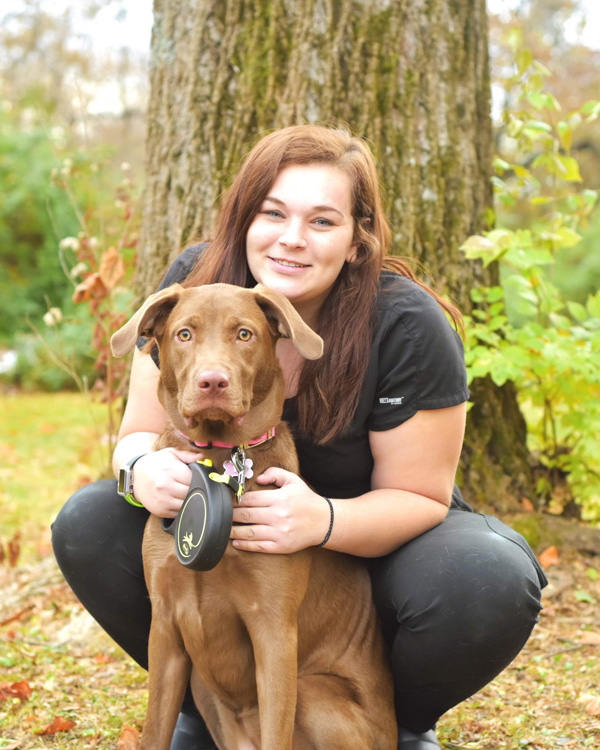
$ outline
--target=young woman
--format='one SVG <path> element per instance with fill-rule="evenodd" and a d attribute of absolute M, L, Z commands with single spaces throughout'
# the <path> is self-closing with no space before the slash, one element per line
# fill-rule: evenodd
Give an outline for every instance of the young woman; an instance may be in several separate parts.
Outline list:
<path fill-rule="evenodd" d="M 323 496 L 332 498 L 335 519 L 326 547 L 366 558 L 372 576 L 374 597 L 393 666 L 400 750 L 431 750 L 439 746 L 433 728 L 443 713 L 481 688 L 510 663 L 524 645 L 538 617 L 544 575 L 523 538 L 496 519 L 471 512 L 454 483 L 464 432 L 468 394 L 461 341 L 445 314 L 458 323 L 459 313 L 416 279 L 404 261 L 386 257 L 391 235 L 383 213 L 373 157 L 364 142 L 343 131 L 314 126 L 297 126 L 271 133 L 250 152 L 223 203 L 212 242 L 187 249 L 171 266 L 161 286 L 226 282 L 250 288 L 259 282 L 284 294 L 325 341 L 325 355 L 317 362 L 304 362 L 286 340 L 278 341 L 278 353 L 287 384 L 285 415 L 296 437 L 302 478 L 274 467 L 257 480 L 279 489 L 249 492 L 234 512 L 233 545 L 252 554 L 290 553 L 324 541 L 332 516 Z M 151 612 L 143 577 L 141 543 L 147 512 L 174 518 L 188 490 L 194 453 L 171 449 L 153 452 L 154 440 L 165 424 L 165 413 L 157 398 L 158 358 L 135 352 L 129 398 L 114 458 L 115 471 L 135 458 L 134 496 L 147 510 L 133 507 L 117 495 L 114 480 L 97 482 L 74 494 L 54 523 L 54 549 L 62 571 L 78 597 L 107 632 L 142 666 L 146 666 Z M 173 739 L 172 750 L 207 750 L 215 747 L 191 701 L 186 699 Z"/>

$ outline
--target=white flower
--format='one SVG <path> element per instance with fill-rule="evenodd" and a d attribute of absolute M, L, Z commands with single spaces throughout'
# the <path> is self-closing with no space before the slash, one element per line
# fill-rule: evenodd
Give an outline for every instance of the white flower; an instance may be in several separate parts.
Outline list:
<path fill-rule="evenodd" d="M 75 279 L 80 276 L 88 270 L 87 263 L 81 262 L 74 266 L 71 270 L 69 274 L 70 278 Z"/>
<path fill-rule="evenodd" d="M 52 307 L 44 314 L 43 319 L 45 324 L 49 327 L 55 327 L 57 323 L 62 322 L 62 313 L 60 309 L 56 307 Z"/>
<path fill-rule="evenodd" d="M 60 249 L 65 250 L 70 249 L 77 252 L 80 248 L 80 242 L 78 238 L 72 237 L 67 237 L 60 241 L 59 246 L 60 244 Z"/>
<path fill-rule="evenodd" d="M 124 161 L 124 162 L 121 163 L 121 169 L 122 171 L 126 171 L 130 170 L 131 166 L 129 162 Z"/>

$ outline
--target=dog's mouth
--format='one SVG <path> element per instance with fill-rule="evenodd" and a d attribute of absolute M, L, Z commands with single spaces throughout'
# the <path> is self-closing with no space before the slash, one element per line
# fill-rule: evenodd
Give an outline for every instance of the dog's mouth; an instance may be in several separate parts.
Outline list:
<path fill-rule="evenodd" d="M 210 408 L 191 415 L 181 414 L 185 425 L 189 429 L 199 428 L 207 423 L 215 425 L 215 428 L 219 424 L 238 428 L 242 427 L 246 414 L 234 415 L 229 413 L 222 409 L 216 408 Z"/>

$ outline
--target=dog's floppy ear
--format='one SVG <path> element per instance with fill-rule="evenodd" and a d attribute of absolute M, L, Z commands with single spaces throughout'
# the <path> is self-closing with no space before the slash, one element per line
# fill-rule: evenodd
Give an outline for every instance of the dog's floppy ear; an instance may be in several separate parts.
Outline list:
<path fill-rule="evenodd" d="M 153 337 L 161 334 L 169 314 L 180 298 L 183 288 L 178 284 L 174 284 L 150 296 L 128 322 L 121 327 L 111 338 L 111 348 L 113 355 L 117 357 L 124 356 L 132 350 L 140 336 Z"/>
<path fill-rule="evenodd" d="M 269 320 L 274 321 L 277 331 L 282 337 L 291 339 L 294 345 L 303 357 L 310 360 L 315 360 L 321 358 L 323 351 L 323 340 L 306 324 L 286 297 L 280 293 L 270 289 L 259 283 L 253 290 L 257 302 Z"/>

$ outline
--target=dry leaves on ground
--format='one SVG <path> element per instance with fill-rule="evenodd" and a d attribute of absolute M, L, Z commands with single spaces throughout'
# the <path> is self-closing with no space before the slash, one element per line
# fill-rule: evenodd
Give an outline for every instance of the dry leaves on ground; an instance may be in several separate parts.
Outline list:
<path fill-rule="evenodd" d="M 50 746 L 58 750 L 115 749 L 136 750 L 145 712 L 147 677 L 101 631 L 72 595 L 50 557 L 28 568 L 0 566 L 0 697 L 0 724 L 2 731 L 0 750 L 33 750 Z M 544 593 L 544 611 L 525 649 L 497 679 L 444 716 L 437 727 L 442 747 L 451 750 L 575 750 L 600 747 L 600 558 L 559 549 L 557 562 L 546 569 L 550 583 Z"/>

